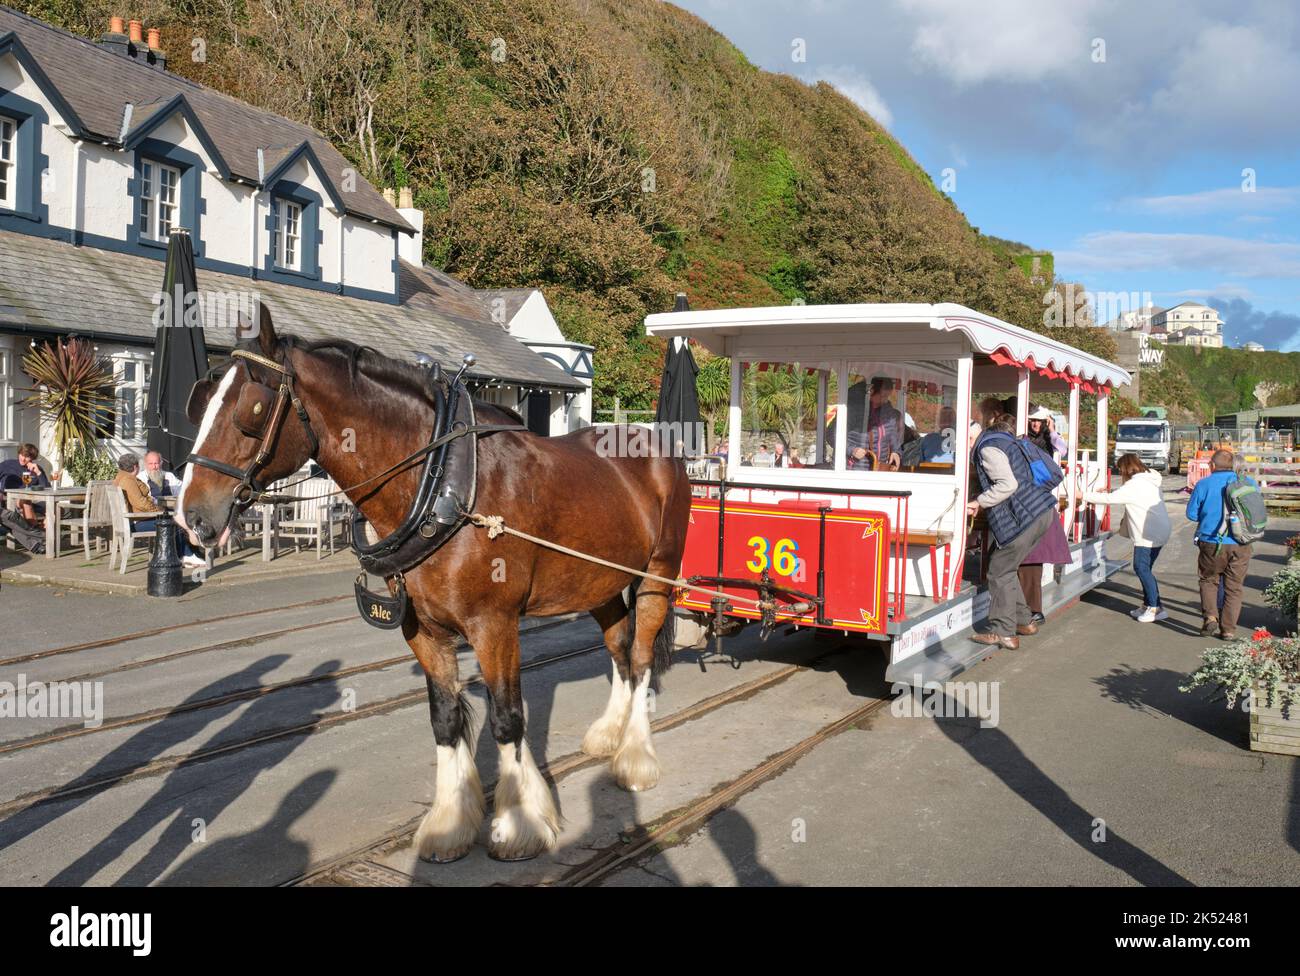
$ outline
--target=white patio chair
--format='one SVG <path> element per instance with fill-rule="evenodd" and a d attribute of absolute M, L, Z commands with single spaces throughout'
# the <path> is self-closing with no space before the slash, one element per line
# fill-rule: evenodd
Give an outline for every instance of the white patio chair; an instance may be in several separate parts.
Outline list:
<path fill-rule="evenodd" d="M 299 498 L 294 504 L 290 517 L 281 519 L 279 523 L 279 536 L 294 540 L 295 551 L 300 550 L 302 541 L 315 541 L 318 559 L 324 558 L 324 545 L 328 543 L 330 555 L 335 552 L 335 536 L 343 531 L 347 523 L 341 508 L 330 493 L 337 488 L 329 478 L 312 478 L 295 486 L 291 491 Z"/>
<path fill-rule="evenodd" d="M 157 536 L 155 531 L 132 532 L 132 527 L 135 522 L 156 518 L 156 513 L 131 513 L 128 508 L 124 493 L 120 487 L 110 483 L 111 490 L 108 494 L 110 508 L 113 537 L 110 549 L 110 568 L 116 554 L 121 553 L 120 574 L 126 574 L 127 564 L 137 541 L 151 542 Z"/>

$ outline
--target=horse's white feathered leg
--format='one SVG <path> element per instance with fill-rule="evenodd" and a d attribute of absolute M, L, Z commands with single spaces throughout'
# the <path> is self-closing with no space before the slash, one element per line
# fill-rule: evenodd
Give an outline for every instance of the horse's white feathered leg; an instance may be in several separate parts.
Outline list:
<path fill-rule="evenodd" d="M 648 667 L 643 673 L 633 693 L 630 713 L 618 748 L 611 760 L 611 768 L 619 785 L 623 788 L 632 791 L 648 790 L 657 785 L 660 775 L 660 767 L 651 739 L 649 712 L 649 687 L 651 675 Z"/>
<path fill-rule="evenodd" d="M 620 676 L 618 666 L 614 666 L 610 695 L 605 711 L 588 729 L 582 742 L 582 751 L 588 755 L 601 758 L 613 755 L 621 741 L 630 710 L 632 698 L 631 683 Z"/>
<path fill-rule="evenodd" d="M 523 739 L 518 746 L 509 742 L 499 744 L 500 756 L 497 785 L 495 789 L 493 818 L 490 827 L 489 852 L 492 857 L 503 860 L 517 860 L 533 857 L 554 847 L 559 836 L 560 821 L 549 787 L 532 758 L 527 742 Z"/>
<path fill-rule="evenodd" d="M 459 859 L 469 852 L 476 840 L 484 816 L 485 804 L 481 783 L 469 744 L 461 737 L 455 745 L 437 746 L 437 760 L 434 802 L 416 832 L 417 851 L 422 859 L 443 862 Z"/>

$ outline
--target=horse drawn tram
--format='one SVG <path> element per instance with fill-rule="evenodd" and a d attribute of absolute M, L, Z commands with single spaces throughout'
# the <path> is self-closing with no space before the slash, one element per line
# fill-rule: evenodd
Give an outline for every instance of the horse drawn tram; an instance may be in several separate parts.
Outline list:
<path fill-rule="evenodd" d="M 694 479 L 690 522 L 681 575 L 701 589 L 680 590 L 676 606 L 715 638 L 750 621 L 760 621 L 765 635 L 776 626 L 813 627 L 863 634 L 888 651 L 887 681 L 942 680 L 988 655 L 988 648 L 967 639 L 987 614 L 989 600 L 984 580 L 990 542 L 982 518 L 968 519 L 965 506 L 974 497 L 971 428 L 997 399 L 1024 435 L 1032 396 L 1049 393 L 1068 394 L 1059 509 L 1073 561 L 1063 566 L 1043 565 L 1043 611 L 1048 614 L 1104 581 L 1125 565 L 1105 558 L 1109 518 L 1080 501 L 1086 488 L 1108 488 L 1107 407 L 1110 391 L 1131 379 L 1124 369 L 1075 348 L 955 304 L 864 304 L 685 311 L 651 315 L 646 320 L 648 335 L 686 338 L 731 361 L 728 437 L 706 468 L 711 477 Z M 1096 405 L 1095 446 L 1080 443 L 1080 415 L 1084 401 Z"/>

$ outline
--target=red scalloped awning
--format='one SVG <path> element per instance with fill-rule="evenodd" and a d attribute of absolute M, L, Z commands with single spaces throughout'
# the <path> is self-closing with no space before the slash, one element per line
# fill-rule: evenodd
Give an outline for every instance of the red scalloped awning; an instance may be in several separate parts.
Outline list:
<path fill-rule="evenodd" d="M 997 365 L 1013 367 L 1019 369 L 1028 369 L 1047 379 L 1060 379 L 1079 387 L 1081 391 L 1101 395 L 1110 395 L 1111 389 L 1108 385 L 1095 383 L 1081 378 L 1066 371 L 1058 371 L 1046 366 L 1038 366 L 1031 355 L 1023 363 L 1002 349 L 998 349 L 989 354 L 990 359 Z"/>

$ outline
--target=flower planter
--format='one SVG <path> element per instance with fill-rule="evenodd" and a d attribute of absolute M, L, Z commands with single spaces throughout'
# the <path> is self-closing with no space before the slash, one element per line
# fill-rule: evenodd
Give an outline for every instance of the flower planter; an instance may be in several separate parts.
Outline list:
<path fill-rule="evenodd" d="M 1300 757 L 1300 684 L 1281 685 L 1272 707 L 1265 706 L 1268 691 L 1256 682 L 1250 716 L 1250 750 Z M 1280 699 L 1282 692 L 1288 689 L 1298 696 L 1289 711 L 1289 717 L 1284 717 Z"/>

